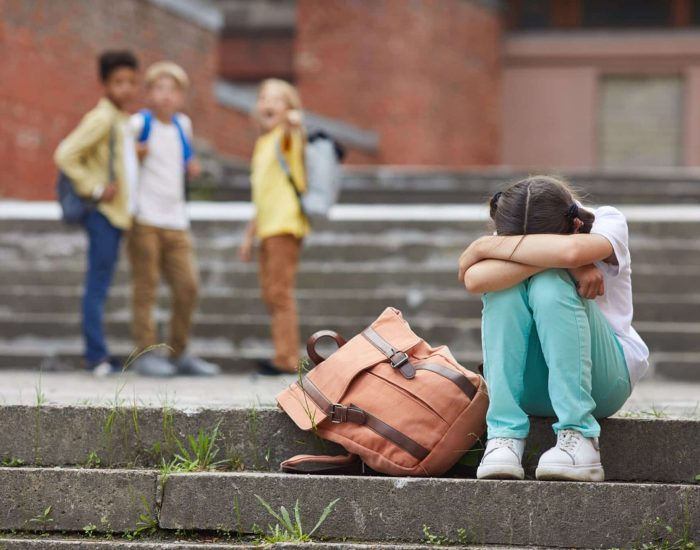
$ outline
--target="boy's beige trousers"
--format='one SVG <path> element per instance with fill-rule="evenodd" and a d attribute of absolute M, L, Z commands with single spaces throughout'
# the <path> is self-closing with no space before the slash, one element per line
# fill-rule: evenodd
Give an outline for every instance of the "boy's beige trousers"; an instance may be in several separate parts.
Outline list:
<path fill-rule="evenodd" d="M 156 302 L 161 275 L 163 275 L 171 290 L 171 319 L 169 337 L 172 357 L 177 357 L 183 353 L 187 347 L 193 314 L 196 307 L 199 282 L 194 260 L 190 233 L 186 230 L 171 230 L 135 223 L 128 235 L 128 252 L 131 264 L 132 280 L 132 329 L 139 351 L 160 343 L 153 317 L 153 308 Z"/>

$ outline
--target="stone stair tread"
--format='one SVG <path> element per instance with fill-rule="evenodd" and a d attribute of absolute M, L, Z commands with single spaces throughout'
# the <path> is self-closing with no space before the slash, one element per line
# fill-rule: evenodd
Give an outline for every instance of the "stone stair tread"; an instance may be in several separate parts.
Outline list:
<path fill-rule="evenodd" d="M 140 550 L 230 550 L 261 548 L 263 545 L 254 544 L 250 537 L 225 536 L 211 536 L 195 535 L 185 538 L 161 533 L 161 537 L 143 536 L 131 541 L 126 540 L 118 536 L 108 539 L 103 535 L 92 535 L 94 537 L 62 535 L 53 533 L 47 536 L 39 537 L 26 536 L 19 538 L 16 534 L 4 537 L 0 533 L 0 550 L 109 550 L 113 549 Z M 298 542 L 264 544 L 265 549 L 294 550 L 433 550 L 435 545 L 405 543 L 326 541 Z M 467 546 L 449 545 L 451 550 L 546 550 L 527 546 L 481 546 L 471 545 Z"/>
<path fill-rule="evenodd" d="M 223 444 L 222 459 L 233 455 L 244 468 L 255 470 L 277 470 L 281 461 L 293 455 L 305 452 L 327 454 L 340 452 L 340 448 L 318 439 L 313 433 L 303 432 L 280 410 L 266 406 L 253 406 L 255 388 L 265 390 L 270 397 L 297 379 L 292 376 L 247 383 L 243 389 L 248 397 L 246 406 L 230 409 L 233 398 L 213 408 L 209 403 L 227 392 L 220 380 L 216 391 L 208 391 L 213 383 L 198 379 L 182 380 L 207 397 L 195 404 L 189 401 L 178 406 L 176 392 L 150 405 L 141 399 L 146 396 L 144 389 L 131 395 L 131 386 L 123 396 L 114 388 L 125 387 L 125 381 L 117 379 L 110 386 L 88 379 L 71 381 L 94 388 L 93 398 L 98 398 L 100 390 L 109 399 L 105 405 L 34 405 L 35 394 L 28 395 L 30 405 L 0 405 L 0 459 L 16 459 L 25 464 L 41 463 L 46 466 L 79 465 L 93 452 L 100 456 L 104 466 L 131 464 L 156 467 L 161 465 L 161 459 L 146 452 L 164 439 L 164 418 L 180 439 L 201 429 L 209 430 L 218 423 Z M 630 416 L 602 420 L 601 449 L 608 480 L 691 483 L 699 472 L 696 459 L 700 454 L 700 419 L 679 419 Z M 556 443 L 550 419 L 532 418 L 525 463 L 527 474 L 532 476 L 540 454 Z M 44 394 L 50 399 L 53 378 L 48 376 L 40 382 L 47 388 Z M 629 456 L 644 456 L 646 460 L 630 463 Z"/>
<path fill-rule="evenodd" d="M 92 470 L 69 468 L 0 468 L 0 503 L 6 512 L 0 519 L 0 530 L 27 529 L 28 521 L 51 506 L 51 521 L 38 524 L 43 531 L 79 531 L 92 522 L 98 530 L 120 532 L 131 529 L 148 513 L 162 530 L 227 531 L 252 532 L 252 525 L 266 525 L 273 521 L 254 496 L 259 495 L 275 509 L 282 505 L 291 508 L 298 499 L 303 518 L 317 518 L 330 501 L 341 499 L 318 531 L 318 536 L 342 539 L 422 542 L 426 525 L 436 536 L 456 537 L 458 528 L 464 529 L 463 538 L 474 544 L 524 545 L 570 547 L 623 547 L 649 537 L 657 518 L 691 540 L 700 538 L 700 485 L 605 482 L 601 483 L 484 481 L 469 479 L 365 477 L 361 476 L 316 476 L 253 472 L 212 472 L 173 474 L 160 479 L 157 470 Z M 33 490 L 25 492 L 21 508 L 15 504 L 18 493 L 29 485 Z"/>

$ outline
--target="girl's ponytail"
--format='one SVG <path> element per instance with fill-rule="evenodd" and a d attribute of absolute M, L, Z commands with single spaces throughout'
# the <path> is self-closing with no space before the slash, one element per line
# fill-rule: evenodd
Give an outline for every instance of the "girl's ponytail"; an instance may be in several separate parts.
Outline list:
<path fill-rule="evenodd" d="M 495 219 L 496 212 L 498 207 L 498 203 L 503 193 L 499 191 L 494 194 L 489 203 L 490 207 L 490 215 L 491 219 Z"/>

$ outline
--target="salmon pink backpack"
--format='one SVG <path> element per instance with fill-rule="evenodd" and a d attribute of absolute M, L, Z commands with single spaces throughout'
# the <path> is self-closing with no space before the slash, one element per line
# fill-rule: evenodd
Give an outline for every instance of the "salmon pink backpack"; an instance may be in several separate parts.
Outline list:
<path fill-rule="evenodd" d="M 343 456 L 298 455 L 282 463 L 282 471 L 297 473 L 361 473 L 366 465 L 376 472 L 399 476 L 432 476 L 446 473 L 484 433 L 488 398 L 485 379 L 458 364 L 446 346 L 434 348 L 413 332 L 398 310 L 389 307 L 364 331 L 347 342 L 333 331 L 321 331 L 310 338 L 307 347 L 311 360 L 318 365 L 277 396 L 278 404 L 302 430 L 313 430 L 321 438 L 340 444 L 351 454 Z M 334 339 L 340 348 L 325 360 L 315 350 L 317 340 L 327 337 Z"/>

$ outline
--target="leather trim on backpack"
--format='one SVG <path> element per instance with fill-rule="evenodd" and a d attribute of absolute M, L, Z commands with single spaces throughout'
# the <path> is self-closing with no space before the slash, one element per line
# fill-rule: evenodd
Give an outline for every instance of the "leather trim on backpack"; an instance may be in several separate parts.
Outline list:
<path fill-rule="evenodd" d="M 406 379 L 411 379 L 415 377 L 415 368 L 410 362 L 408 356 L 405 352 L 396 349 L 376 332 L 372 327 L 368 327 L 362 332 L 362 336 L 389 359 L 392 367 L 399 370 Z"/>
<path fill-rule="evenodd" d="M 471 399 L 473 399 L 477 392 L 477 388 L 467 377 L 438 364 L 425 364 L 416 367 L 417 370 L 426 370 L 447 378 L 456 385 Z"/>
<path fill-rule="evenodd" d="M 332 423 L 338 423 L 351 422 L 356 424 L 365 425 L 386 439 L 408 452 L 418 460 L 424 460 L 431 452 L 409 437 L 359 407 L 331 403 L 306 375 L 301 382 L 297 384 L 326 414 Z"/>

